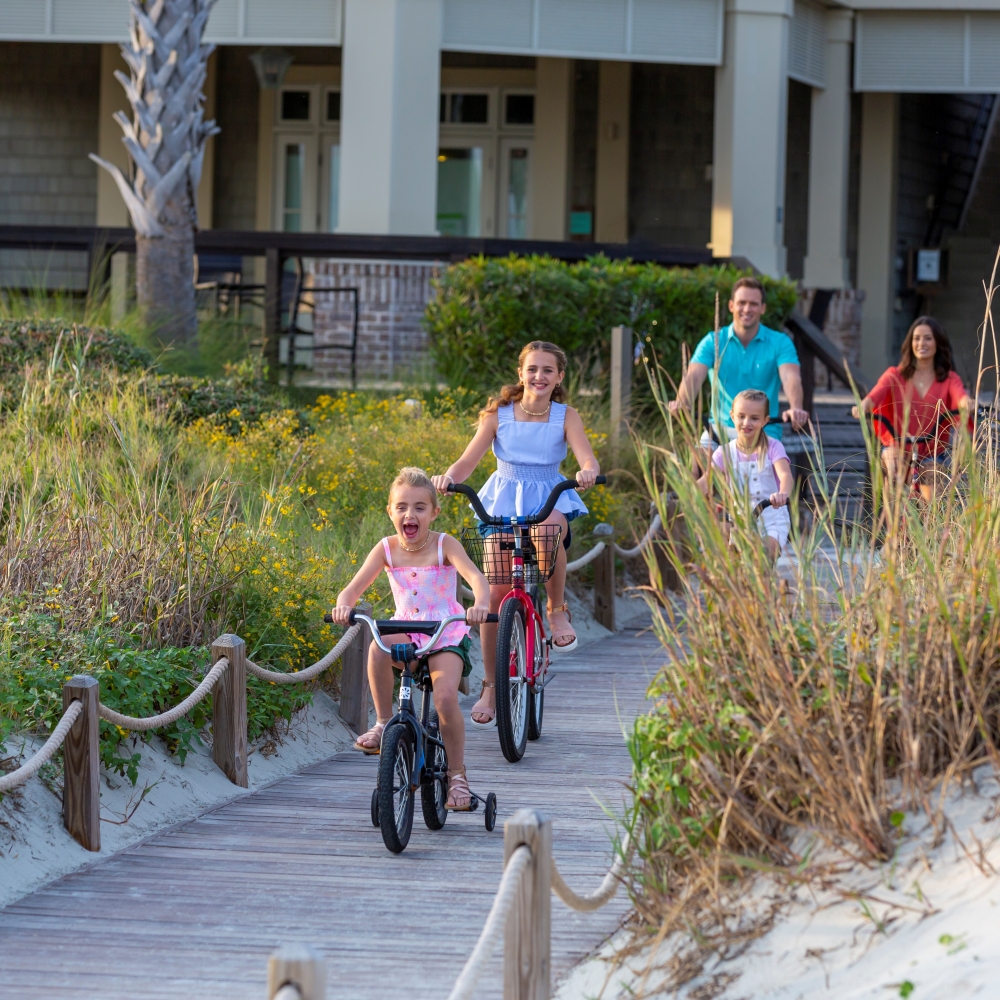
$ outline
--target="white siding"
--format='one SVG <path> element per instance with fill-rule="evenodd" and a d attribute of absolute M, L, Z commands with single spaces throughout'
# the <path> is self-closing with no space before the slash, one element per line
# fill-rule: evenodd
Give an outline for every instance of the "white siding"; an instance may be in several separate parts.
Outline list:
<path fill-rule="evenodd" d="M 269 45 L 340 45 L 342 37 L 342 0 L 217 0 L 206 29 L 206 40 L 224 44 Z M 126 0 L 0 0 L 0 40 L 87 42 L 118 42 L 127 40 L 129 12 Z"/>
<path fill-rule="evenodd" d="M 1000 13 L 896 11 L 890 12 L 862 12 L 857 15 L 855 64 L 855 89 L 862 91 L 972 93 L 1000 91 Z"/>
<path fill-rule="evenodd" d="M 607 59 L 635 59 L 640 61 L 716 65 L 721 62 L 722 46 L 723 0 L 445 0 L 443 46 L 447 50 Z"/>
<path fill-rule="evenodd" d="M 826 44 L 825 9 L 811 0 L 795 0 L 794 13 L 789 32 L 789 76 L 803 83 L 820 88 L 825 87 L 825 54 Z"/>

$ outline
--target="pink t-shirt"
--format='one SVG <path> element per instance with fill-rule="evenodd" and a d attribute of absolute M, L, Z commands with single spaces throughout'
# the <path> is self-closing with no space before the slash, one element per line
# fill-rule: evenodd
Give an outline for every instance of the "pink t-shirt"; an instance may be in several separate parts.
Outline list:
<path fill-rule="evenodd" d="M 748 455 L 739 450 L 734 441 L 717 449 L 713 454 L 712 461 L 716 468 L 722 471 L 726 470 L 726 459 L 725 452 L 730 449 L 730 462 L 739 461 L 752 462 L 756 457 L 756 452 Z M 772 467 L 777 460 L 788 460 L 788 456 L 781 441 L 767 436 L 767 460 L 771 463 Z"/>

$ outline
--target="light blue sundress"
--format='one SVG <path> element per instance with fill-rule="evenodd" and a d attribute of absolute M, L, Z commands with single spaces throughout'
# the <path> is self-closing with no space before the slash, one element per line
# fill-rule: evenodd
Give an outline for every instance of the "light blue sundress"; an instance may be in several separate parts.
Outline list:
<path fill-rule="evenodd" d="M 560 464 L 568 455 L 564 424 L 567 404 L 552 402 L 548 422 L 516 421 L 512 404 L 498 408 L 498 428 L 492 449 L 497 459 L 497 468 L 478 493 L 487 512 L 493 516 L 526 516 L 539 512 L 554 486 L 566 479 L 560 472 Z M 574 489 L 560 494 L 555 508 L 570 521 L 589 512 Z"/>

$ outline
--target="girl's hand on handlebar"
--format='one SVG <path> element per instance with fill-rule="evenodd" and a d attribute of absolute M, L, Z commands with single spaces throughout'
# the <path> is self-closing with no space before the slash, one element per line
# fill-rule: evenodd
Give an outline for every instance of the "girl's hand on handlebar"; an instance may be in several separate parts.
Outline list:
<path fill-rule="evenodd" d="M 489 612 L 489 605 L 474 605 L 467 610 L 466 615 L 466 620 L 468 624 L 480 624 L 486 622 Z"/>
<path fill-rule="evenodd" d="M 338 605 L 332 609 L 331 616 L 334 624 L 345 626 L 349 624 L 349 617 L 353 607 L 346 605 Z"/>
<path fill-rule="evenodd" d="M 585 490 L 593 486 L 599 473 L 594 470 L 589 470 L 581 469 L 576 474 L 575 479 L 580 489 Z"/>
<path fill-rule="evenodd" d="M 853 405 L 851 410 L 851 414 L 854 419 L 860 419 L 860 415 L 859 406 L 855 404 Z"/>
<path fill-rule="evenodd" d="M 772 507 L 781 507 L 787 504 L 788 500 L 788 494 L 778 491 L 780 492 L 773 493 L 769 498 Z"/>
<path fill-rule="evenodd" d="M 438 475 L 431 477 L 431 482 L 439 494 L 446 494 L 449 485 L 454 482 L 453 478 L 447 475 Z"/>

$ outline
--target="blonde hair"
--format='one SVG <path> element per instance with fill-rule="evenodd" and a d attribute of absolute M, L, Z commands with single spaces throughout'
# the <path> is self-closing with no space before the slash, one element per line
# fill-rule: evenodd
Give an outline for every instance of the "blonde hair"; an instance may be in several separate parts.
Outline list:
<path fill-rule="evenodd" d="M 760 403 L 764 404 L 765 414 L 765 421 L 758 432 L 758 437 L 755 444 L 758 464 L 758 469 L 762 467 L 767 455 L 768 442 L 764 429 L 769 419 L 770 400 L 766 393 L 757 389 L 744 389 L 736 394 L 733 400 L 731 415 L 735 413 L 738 402 Z"/>
<path fill-rule="evenodd" d="M 399 487 L 413 487 L 428 490 L 433 507 L 437 507 L 437 492 L 430 478 L 423 469 L 416 467 L 403 467 L 399 472 L 390 485 L 388 499 L 391 505 L 394 490 Z"/>
<path fill-rule="evenodd" d="M 521 370 L 528 354 L 533 351 L 548 353 L 555 357 L 557 369 L 560 374 L 565 373 L 568 366 L 568 358 L 564 350 L 551 342 L 536 340 L 528 343 L 519 352 L 517 368 Z M 480 421 L 489 414 L 496 412 L 500 406 L 505 406 L 521 400 L 524 393 L 524 385 L 520 381 L 515 384 L 507 384 L 502 387 L 498 395 L 489 397 L 487 404 L 479 413 Z M 554 402 L 564 402 L 567 396 L 561 384 L 554 388 L 551 398 Z"/>

